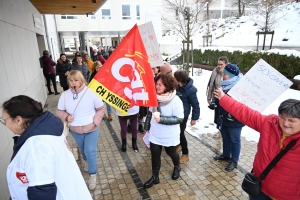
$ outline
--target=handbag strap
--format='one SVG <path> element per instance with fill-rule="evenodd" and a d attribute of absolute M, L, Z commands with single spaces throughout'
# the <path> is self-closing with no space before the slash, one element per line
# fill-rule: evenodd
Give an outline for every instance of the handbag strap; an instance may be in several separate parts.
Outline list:
<path fill-rule="evenodd" d="M 260 181 L 261 181 L 266 178 L 266 177 L 271 170 L 284 155 L 295 145 L 298 139 L 294 139 L 296 140 L 292 140 L 286 147 L 286 148 L 281 151 L 280 152 L 269 164 L 261 174 L 259 177 Z"/>
<path fill-rule="evenodd" d="M 88 89 L 89 88 L 86 88 L 83 94 L 79 100 L 73 112 L 73 114 L 74 114 L 78 106 L 84 95 Z"/>

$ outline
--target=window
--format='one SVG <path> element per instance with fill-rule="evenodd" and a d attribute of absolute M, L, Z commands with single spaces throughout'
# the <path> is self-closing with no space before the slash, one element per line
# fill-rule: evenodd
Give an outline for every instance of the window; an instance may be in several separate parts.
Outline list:
<path fill-rule="evenodd" d="M 62 14 L 61 17 L 61 19 L 78 19 L 78 16 L 76 15 L 66 15 Z"/>
<path fill-rule="evenodd" d="M 131 20 L 130 13 L 130 5 L 122 5 L 122 19 L 125 20 Z"/>
<path fill-rule="evenodd" d="M 91 19 L 96 19 L 96 15 L 90 15 Z"/>
<path fill-rule="evenodd" d="M 102 12 L 102 19 L 111 19 L 110 9 L 103 9 L 101 10 Z"/>
<path fill-rule="evenodd" d="M 140 20 L 140 6 L 138 5 L 136 5 L 136 19 L 139 20 Z"/>

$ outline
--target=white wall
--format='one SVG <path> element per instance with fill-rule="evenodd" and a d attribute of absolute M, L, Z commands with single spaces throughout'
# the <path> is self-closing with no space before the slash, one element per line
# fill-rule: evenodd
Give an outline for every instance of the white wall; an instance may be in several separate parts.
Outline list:
<path fill-rule="evenodd" d="M 43 103 L 45 103 L 47 96 L 44 80 L 41 68 L 40 69 L 38 58 L 40 57 L 36 34 L 44 35 L 44 31 L 34 27 L 33 14 L 40 14 L 34 6 L 27 0 L 0 0 L 0 67 L 1 71 L 0 76 L 0 105 L 13 96 L 22 94 L 27 95 Z M 12 132 L 0 123 L 0 200 L 9 200 L 9 195 L 6 178 L 6 169 L 10 161 L 12 153 L 13 142 L 12 137 L 13 136 Z M 2 112 L 1 107 L 0 112 Z"/>
<path fill-rule="evenodd" d="M 48 34 L 47 39 L 49 41 L 48 45 L 49 43 L 51 46 L 51 50 L 52 50 L 50 54 L 51 54 L 54 61 L 57 61 L 61 52 L 59 48 L 59 39 L 57 33 L 57 31 L 55 23 L 55 15 L 45 15 L 46 22 L 47 26 L 48 33 L 45 33 L 47 36 Z"/>
<path fill-rule="evenodd" d="M 97 19 L 93 20 L 85 15 L 78 15 L 78 19 L 61 19 L 61 15 L 56 15 L 57 27 L 58 31 L 101 31 L 124 31 L 128 30 L 132 28 L 134 24 L 138 24 L 138 25 L 146 23 L 146 13 L 149 12 L 152 6 L 161 6 L 162 0 L 132 0 L 128 1 L 112 0 L 107 0 L 105 4 L 95 13 Z M 131 20 L 122 20 L 122 5 L 126 5 L 130 5 Z M 111 19 L 102 20 L 101 8 L 110 8 L 111 12 Z M 136 5 L 140 5 L 140 20 L 136 20 Z M 110 34 L 105 36 L 110 37 Z M 111 36 L 116 38 L 116 35 Z"/>

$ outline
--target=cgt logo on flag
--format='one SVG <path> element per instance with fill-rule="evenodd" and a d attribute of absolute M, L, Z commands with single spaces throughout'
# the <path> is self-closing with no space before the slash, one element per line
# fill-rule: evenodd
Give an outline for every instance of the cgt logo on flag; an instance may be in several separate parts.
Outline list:
<path fill-rule="evenodd" d="M 90 83 L 88 87 L 104 101 L 120 111 L 121 113 L 126 114 L 129 108 L 135 105 L 148 107 L 151 106 L 157 106 L 157 102 L 152 70 L 151 69 L 148 57 L 136 24 L 129 32 L 117 48 L 97 73 L 94 78 Z"/>

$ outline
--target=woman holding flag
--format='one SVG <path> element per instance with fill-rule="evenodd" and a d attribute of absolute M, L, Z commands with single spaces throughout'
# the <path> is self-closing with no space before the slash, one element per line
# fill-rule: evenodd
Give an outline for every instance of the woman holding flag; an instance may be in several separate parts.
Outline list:
<path fill-rule="evenodd" d="M 144 184 L 144 189 L 149 188 L 153 186 L 153 184 L 159 184 L 159 174 L 161 163 L 161 155 L 162 147 L 165 147 L 166 152 L 171 158 L 174 165 L 174 168 L 172 176 L 172 180 L 177 180 L 180 176 L 180 172 L 181 170 L 179 162 L 179 155 L 176 150 L 176 146 L 180 143 L 180 125 L 183 121 L 184 115 L 183 105 L 182 102 L 178 96 L 176 96 L 176 89 L 178 84 L 175 78 L 172 76 L 164 74 L 159 74 L 155 80 L 156 94 L 157 92 L 158 107 L 150 107 L 146 118 L 145 125 L 145 130 L 149 132 L 150 136 L 149 137 L 151 154 L 152 164 L 152 175 L 150 179 Z"/>
<path fill-rule="evenodd" d="M 96 186 L 97 158 L 97 143 L 100 130 L 99 126 L 104 115 L 105 109 L 103 101 L 90 90 L 86 85 L 85 79 L 82 74 L 79 70 L 72 70 L 68 76 L 68 80 L 70 89 L 64 92 L 60 97 L 58 104 L 56 113 L 59 118 L 63 121 L 67 121 L 69 124 L 70 131 L 76 142 L 81 154 L 83 158 L 83 171 L 88 172 L 90 176 L 88 183 L 88 188 L 91 190 L 95 190 Z"/>

